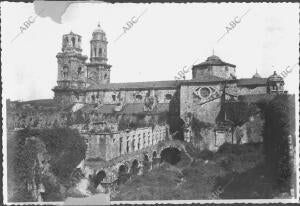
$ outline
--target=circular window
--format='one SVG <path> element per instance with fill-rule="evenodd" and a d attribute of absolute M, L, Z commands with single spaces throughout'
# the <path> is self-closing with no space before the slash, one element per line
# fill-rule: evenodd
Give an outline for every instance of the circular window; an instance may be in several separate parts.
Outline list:
<path fill-rule="evenodd" d="M 211 93 L 209 88 L 205 87 L 204 87 L 200 89 L 200 95 L 204 98 L 206 98 L 210 96 L 210 92 Z"/>
<path fill-rule="evenodd" d="M 167 100 L 171 100 L 172 99 L 172 95 L 170 94 L 166 94 L 165 96 Z"/>

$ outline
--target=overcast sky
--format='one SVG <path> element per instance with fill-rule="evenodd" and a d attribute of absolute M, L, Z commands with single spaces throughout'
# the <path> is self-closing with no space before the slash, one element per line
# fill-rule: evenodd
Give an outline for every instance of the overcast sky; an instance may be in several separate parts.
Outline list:
<path fill-rule="evenodd" d="M 173 80 L 176 73 L 186 65 L 190 65 L 199 58 L 198 63 L 205 61 L 208 56 L 212 55 L 213 47 L 216 55 L 226 62 L 237 65 L 237 74 L 238 78 L 252 77 L 256 70 L 264 77 L 270 76 L 274 70 L 281 72 L 288 66 L 295 65 L 298 61 L 299 25 L 298 4 L 287 3 L 273 4 L 268 3 L 248 4 L 244 3 L 200 4 L 196 3 L 190 4 L 138 4 L 74 3 L 66 11 L 62 17 L 62 24 L 56 23 L 48 17 L 44 18 L 38 17 L 32 25 L 12 42 L 13 38 L 19 33 L 21 24 L 31 16 L 35 16 L 33 3 L 5 3 L 1 2 L 1 8 L 2 76 L 4 97 L 13 100 L 26 100 L 52 98 L 54 93 L 50 90 L 56 85 L 57 71 L 57 65 L 56 54 L 61 51 L 62 35 L 72 31 L 82 35 L 82 42 L 83 54 L 89 55 L 89 42 L 92 33 L 99 21 L 108 38 L 108 62 L 112 65 L 111 72 L 111 82 L 123 82 L 169 80 Z M 295 93 L 298 88 L 298 65 L 293 70 L 285 79 L 288 92 Z M 129 20 L 140 15 L 146 9 L 146 11 L 136 24 L 119 39 L 115 41 L 118 36 L 123 33 L 123 28 Z M 218 42 L 217 41 L 226 31 L 226 27 L 236 17 L 240 17 L 249 10 L 249 11 L 236 26 Z M 191 79 L 191 71 L 186 77 Z"/>

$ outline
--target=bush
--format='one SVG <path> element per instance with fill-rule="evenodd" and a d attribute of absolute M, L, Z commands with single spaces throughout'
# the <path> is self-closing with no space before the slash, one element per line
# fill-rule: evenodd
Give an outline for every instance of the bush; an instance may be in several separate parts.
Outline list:
<path fill-rule="evenodd" d="M 295 124 L 295 112 L 294 97 L 292 98 L 288 95 L 279 95 L 271 101 L 262 106 L 265 118 L 265 122 L 263 131 L 264 149 L 265 158 L 270 170 L 270 173 L 276 181 L 276 186 L 289 192 L 290 184 L 290 180 L 292 171 L 290 157 L 289 152 L 289 135 L 294 136 L 295 132 L 294 126 Z"/>
<path fill-rule="evenodd" d="M 29 192 L 26 187 L 28 182 L 29 184 L 34 178 L 37 184 L 41 182 L 45 185 L 47 198 L 53 195 L 58 188 L 52 188 L 59 186 L 51 180 L 47 179 L 41 172 L 40 169 L 36 163 L 37 158 L 37 154 L 41 153 L 44 155 L 50 155 L 50 169 L 49 173 L 53 172 L 60 182 L 67 182 L 74 168 L 79 164 L 82 159 L 84 159 L 86 146 L 84 139 L 79 134 L 76 130 L 66 129 L 67 128 L 61 129 L 57 128 L 55 129 L 25 129 L 17 132 L 15 139 L 16 145 L 14 153 L 13 151 L 12 164 L 13 172 L 15 176 L 14 180 L 16 185 L 19 185 L 20 193 L 25 195 Z M 45 151 L 48 154 L 44 154 Z M 34 171 L 31 169 L 34 168 Z"/>
<path fill-rule="evenodd" d="M 259 143 L 249 143 L 240 145 L 227 143 L 224 143 L 224 144 L 220 146 L 217 152 L 219 154 L 231 154 L 240 155 L 248 153 L 255 152 L 260 149 L 261 144 Z"/>
<path fill-rule="evenodd" d="M 234 155 L 231 154 L 231 155 L 226 156 L 221 159 L 220 164 L 223 168 L 227 170 L 231 170 L 232 168 L 233 162 L 235 158 Z"/>
<path fill-rule="evenodd" d="M 211 151 L 206 149 L 202 151 L 201 151 L 198 156 L 200 158 L 204 160 L 212 160 L 214 156 L 214 153 Z"/>

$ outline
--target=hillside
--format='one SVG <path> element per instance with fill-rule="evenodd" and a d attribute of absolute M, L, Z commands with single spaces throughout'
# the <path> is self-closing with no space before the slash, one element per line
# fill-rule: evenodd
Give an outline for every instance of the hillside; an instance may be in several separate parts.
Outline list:
<path fill-rule="evenodd" d="M 166 162 L 161 163 L 159 167 L 154 169 L 150 172 L 140 176 L 136 176 L 119 187 L 119 192 L 112 195 L 112 200 L 169 200 L 200 199 L 213 199 L 250 198 L 271 198 L 276 195 L 276 191 L 272 189 L 272 180 L 268 178 L 267 171 L 264 164 L 263 155 L 263 149 L 262 144 L 256 144 L 234 145 L 225 144 L 214 154 L 207 151 L 197 152 L 196 150 L 188 149 L 189 154 L 194 158 L 192 164 L 185 154 L 181 154 L 181 159 L 176 165 L 172 165 Z"/>

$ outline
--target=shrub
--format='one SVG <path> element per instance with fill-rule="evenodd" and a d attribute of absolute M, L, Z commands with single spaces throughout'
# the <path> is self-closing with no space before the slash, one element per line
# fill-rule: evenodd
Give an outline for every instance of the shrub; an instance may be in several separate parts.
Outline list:
<path fill-rule="evenodd" d="M 294 97 L 292 98 L 288 95 L 279 95 L 271 101 L 262 106 L 265 118 L 265 122 L 263 130 L 264 150 L 265 158 L 270 170 L 270 173 L 276 181 L 276 186 L 284 189 L 288 191 L 290 187 L 290 180 L 292 171 L 289 153 L 289 135 L 294 136 L 295 132 L 294 126 L 295 124 Z"/>
<path fill-rule="evenodd" d="M 234 159 L 234 155 L 230 154 L 232 155 L 228 155 L 222 158 L 221 159 L 220 164 L 223 168 L 227 170 L 231 170 L 232 168 L 233 162 L 235 158 Z"/>
<path fill-rule="evenodd" d="M 28 182 L 31 182 L 34 178 L 37 184 L 42 181 L 45 186 L 47 195 L 44 196 L 53 200 L 51 196 L 55 195 L 55 197 L 60 194 L 53 194 L 57 189 L 58 185 L 44 177 L 37 165 L 35 165 L 37 158 L 37 154 L 44 151 L 43 145 L 45 145 L 46 151 L 50 156 L 50 171 L 46 172 L 52 172 L 62 182 L 68 180 L 73 170 L 85 156 L 85 148 L 86 146 L 84 140 L 76 130 L 66 129 L 67 128 L 61 129 L 58 128 L 54 129 L 25 129 L 17 132 L 15 137 L 16 145 L 15 150 L 13 153 L 12 162 L 12 166 L 15 177 L 15 184 L 19 185 L 20 193 L 26 195 L 28 192 L 26 187 Z M 35 171 L 31 170 L 34 166 Z M 29 138 L 34 137 L 36 138 Z"/>
<path fill-rule="evenodd" d="M 211 151 L 207 149 L 206 149 L 202 151 L 201 151 L 198 156 L 200 158 L 204 160 L 209 160 L 213 159 L 214 155 L 215 154 Z"/>

